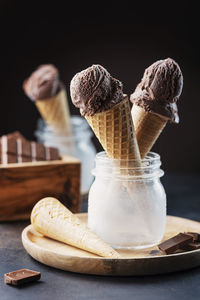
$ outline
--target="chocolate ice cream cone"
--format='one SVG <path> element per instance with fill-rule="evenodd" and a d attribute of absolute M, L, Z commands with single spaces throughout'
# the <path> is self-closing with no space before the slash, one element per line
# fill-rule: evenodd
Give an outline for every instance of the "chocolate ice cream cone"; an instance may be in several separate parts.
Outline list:
<path fill-rule="evenodd" d="M 108 110 L 96 114 L 92 116 L 85 116 L 89 124 L 92 128 L 99 141 L 109 157 L 114 159 L 129 160 L 133 159 L 139 161 L 140 159 L 140 155 L 135 133 L 133 122 L 131 116 L 129 101 L 126 95 L 123 100 L 119 103 Z"/>
<path fill-rule="evenodd" d="M 183 77 L 179 66 L 173 59 L 169 58 L 157 61 L 147 68 L 144 73 L 143 77 L 130 98 L 133 104 L 132 111 L 131 111 L 135 127 L 137 140 L 139 145 L 140 153 L 142 159 L 149 152 L 164 128 L 168 120 L 175 123 L 179 122 L 178 110 L 176 103 L 181 94 L 183 85 Z"/>
<path fill-rule="evenodd" d="M 143 159 L 149 151 L 150 151 L 167 123 L 168 119 L 162 116 L 147 112 L 142 108 L 140 106 L 134 105 L 132 106 L 131 112 L 135 129 L 136 133 L 136 136 L 138 144 L 140 151 L 141 158 Z"/>
<path fill-rule="evenodd" d="M 45 122 L 50 126 L 52 131 L 57 134 L 64 135 L 72 135 L 72 130 L 71 125 L 70 114 L 66 92 L 65 88 L 59 78 L 59 73 L 56 67 L 52 65 L 48 64 L 39 66 L 30 76 L 30 77 L 25 80 L 23 84 L 23 88 L 27 96 L 34 102 L 40 113 Z"/>
<path fill-rule="evenodd" d="M 43 100 L 37 100 L 35 103 L 42 117 L 45 121 L 51 128 L 51 129 L 57 133 L 65 133 L 68 135 L 72 135 L 72 131 L 70 118 L 70 114 L 68 104 L 67 97 L 65 89 L 61 89 L 58 93 L 58 94 L 50 98 Z"/>

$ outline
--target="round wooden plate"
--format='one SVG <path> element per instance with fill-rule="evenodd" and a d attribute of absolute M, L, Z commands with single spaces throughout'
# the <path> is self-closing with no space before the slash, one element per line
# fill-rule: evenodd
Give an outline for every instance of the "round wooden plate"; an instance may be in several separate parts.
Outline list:
<path fill-rule="evenodd" d="M 200 265 L 200 249 L 171 255 L 163 255 L 156 246 L 151 248 L 139 250 L 119 250 L 119 252 L 123 257 L 118 259 L 103 258 L 90 253 L 43 236 L 33 229 L 32 225 L 28 225 L 22 232 L 22 242 L 27 252 L 35 259 L 40 262 L 49 266 L 68 271 L 80 273 L 100 275 L 119 276 L 146 275 L 160 274 L 165 273 L 179 271 L 196 267 Z M 164 238 L 164 240 L 173 236 L 180 232 L 200 232 L 200 223 L 187 219 L 171 216 L 167 216 L 166 232 Z M 87 214 L 78 214 L 79 217 L 83 222 L 87 222 Z"/>

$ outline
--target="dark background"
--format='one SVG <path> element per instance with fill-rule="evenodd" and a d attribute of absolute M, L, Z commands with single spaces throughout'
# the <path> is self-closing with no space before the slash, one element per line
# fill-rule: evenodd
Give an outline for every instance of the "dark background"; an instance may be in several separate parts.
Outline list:
<path fill-rule="evenodd" d="M 33 139 L 37 121 L 39 114 L 33 103 L 25 96 L 22 90 L 22 82 L 39 64 L 52 63 L 58 67 L 63 81 L 66 85 L 68 96 L 70 81 L 74 74 L 94 63 L 102 64 L 115 77 L 121 80 L 124 85 L 124 92 L 130 94 L 142 77 L 145 68 L 157 60 L 169 57 L 173 58 L 180 64 L 184 77 L 184 88 L 179 103 L 180 125 L 168 124 L 153 149 L 161 155 L 164 171 L 177 171 L 200 172 L 199 150 L 200 146 L 199 139 L 199 113 L 200 109 L 199 90 L 199 52 L 197 45 L 199 36 L 197 7 L 191 5 L 189 1 L 151 1 L 145 2 L 123 1 L 119 2 L 115 1 L 71 2 L 65 1 L 65 6 L 59 1 L 33 1 L 7 1 L 0 1 L 1 49 L 1 76 L 0 135 L 19 129 L 28 138 Z M 78 110 L 71 105 L 71 101 L 69 96 L 71 113 L 79 114 Z M 94 139 L 98 152 L 102 148 L 96 139 Z"/>

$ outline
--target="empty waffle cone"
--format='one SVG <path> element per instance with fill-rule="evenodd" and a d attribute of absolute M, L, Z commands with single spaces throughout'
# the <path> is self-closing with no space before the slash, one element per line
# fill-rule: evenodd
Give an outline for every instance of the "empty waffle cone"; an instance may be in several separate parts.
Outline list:
<path fill-rule="evenodd" d="M 141 158 L 144 158 L 146 155 L 151 149 L 159 136 L 163 130 L 168 120 L 168 119 L 159 115 L 148 112 L 147 113 L 144 109 L 137 105 L 133 105 L 131 112 L 134 124 L 138 144 L 140 151 Z"/>
<path fill-rule="evenodd" d="M 85 225 L 80 222 L 79 218 L 70 211 L 55 198 L 48 197 L 39 201 L 34 207 L 31 214 L 31 223 L 36 231 L 46 236 L 62 242 L 96 254 L 103 257 L 110 257 L 115 258 L 119 257 L 119 254 L 95 234 L 91 231 Z"/>
<path fill-rule="evenodd" d="M 131 114 L 128 97 L 126 95 L 123 100 L 118 104 L 114 106 L 110 109 L 106 111 L 96 114 L 92 116 L 84 116 L 87 120 L 108 156 L 110 158 L 114 159 L 129 160 L 133 159 L 140 162 L 140 155 Z"/>
<path fill-rule="evenodd" d="M 66 92 L 65 89 L 61 89 L 61 91 L 55 96 L 48 99 L 42 100 L 38 100 L 36 101 L 36 105 L 42 117 L 45 121 L 52 129 L 52 130 L 57 132 L 58 133 L 65 133 L 69 135 L 72 135 L 72 130 L 71 125 L 70 114 L 68 105 Z"/>

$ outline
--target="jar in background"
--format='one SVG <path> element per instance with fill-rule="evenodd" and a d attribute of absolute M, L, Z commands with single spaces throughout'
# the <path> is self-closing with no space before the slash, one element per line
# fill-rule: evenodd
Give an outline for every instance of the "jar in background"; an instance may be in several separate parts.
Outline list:
<path fill-rule="evenodd" d="M 51 130 L 45 123 L 42 119 L 38 119 L 37 129 L 35 133 L 38 142 L 42 143 L 46 146 L 50 146 L 55 147 L 59 149 L 61 155 L 70 155 L 80 159 L 81 163 L 81 191 L 82 197 L 87 196 L 90 187 L 92 183 L 94 178 L 90 171 L 94 168 L 94 162 L 96 151 L 94 146 L 91 140 L 92 132 L 86 120 L 79 116 L 72 116 L 71 118 L 73 137 L 67 136 L 63 136 L 57 135 L 51 131 Z"/>
<path fill-rule="evenodd" d="M 166 195 L 163 187 L 160 181 L 160 177 L 165 173 L 160 168 L 161 164 L 159 155 L 155 153 L 151 152 L 143 159 L 140 167 L 134 160 L 127 161 L 109 159 L 103 151 L 96 155 L 96 168 L 92 171 L 96 178 L 90 189 L 88 201 L 88 225 L 90 229 L 115 248 L 134 249 L 140 249 L 150 247 L 159 243 L 163 237 L 165 231 L 166 217 Z"/>

